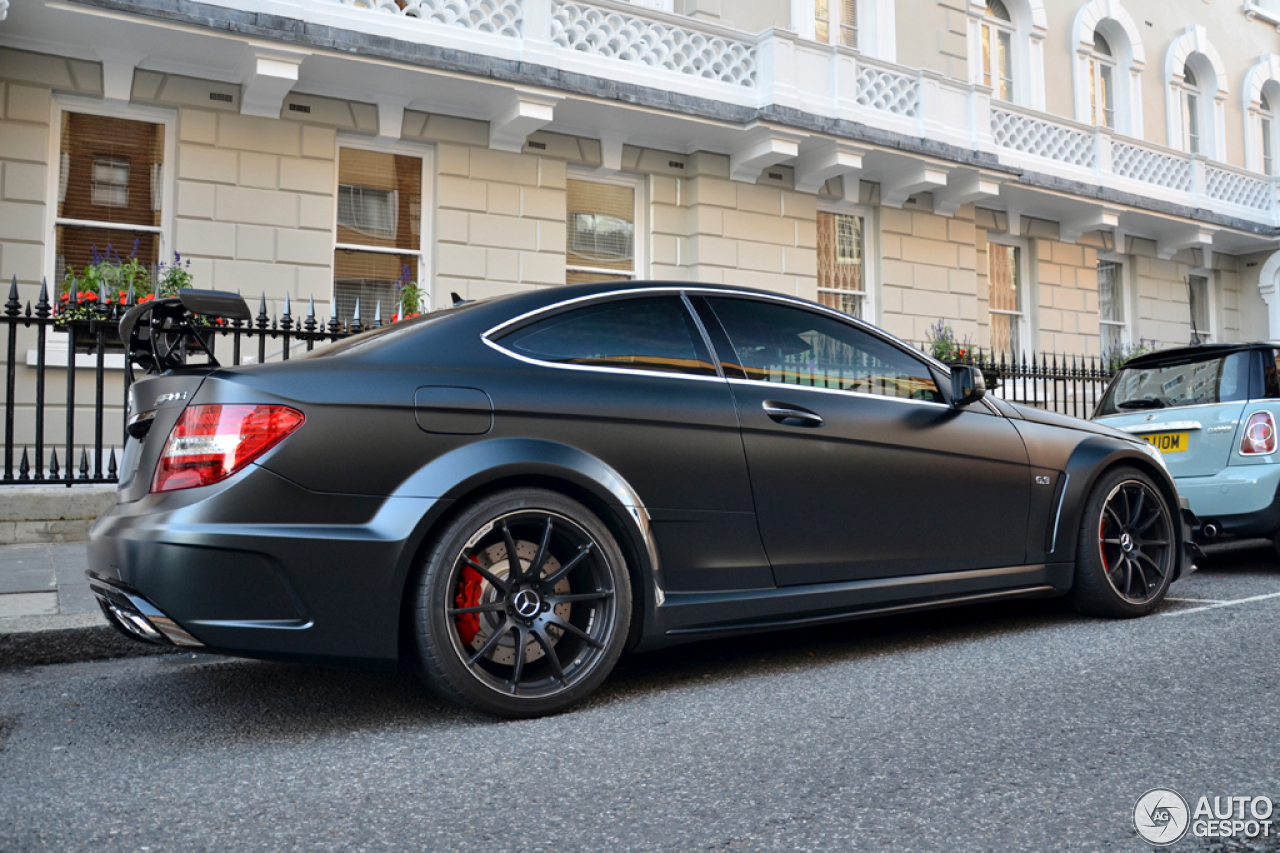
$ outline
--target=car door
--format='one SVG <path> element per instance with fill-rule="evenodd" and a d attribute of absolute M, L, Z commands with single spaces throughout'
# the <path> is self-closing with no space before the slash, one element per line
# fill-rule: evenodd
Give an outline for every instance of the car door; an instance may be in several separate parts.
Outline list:
<path fill-rule="evenodd" d="M 819 583 L 1019 565 L 1024 562 L 1031 474 L 1025 448 L 1014 426 L 980 402 L 961 409 L 951 408 L 937 385 L 942 373 L 895 343 L 836 315 L 779 300 L 707 296 L 701 314 L 709 306 L 719 324 L 712 339 L 736 364 L 729 379 L 738 407 L 761 535 L 778 585 Z"/>
<path fill-rule="evenodd" d="M 650 516 L 659 552 L 663 588 L 676 592 L 772 587 L 772 575 L 759 538 L 734 398 L 711 358 L 697 325 L 677 290 L 663 294 L 603 298 L 550 311 L 491 336 L 496 347 L 525 363 L 512 365 L 509 379 L 491 384 L 495 408 L 494 437 L 535 437 L 578 449 L 607 465 L 634 490 Z"/>

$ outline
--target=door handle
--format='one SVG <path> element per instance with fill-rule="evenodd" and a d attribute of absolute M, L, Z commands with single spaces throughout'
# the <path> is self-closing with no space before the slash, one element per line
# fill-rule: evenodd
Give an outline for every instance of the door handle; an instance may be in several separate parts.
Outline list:
<path fill-rule="evenodd" d="M 762 403 L 762 407 L 769 417 L 780 424 L 813 428 L 820 427 L 824 424 L 823 418 L 816 413 L 801 407 L 775 401 L 767 400 Z"/>

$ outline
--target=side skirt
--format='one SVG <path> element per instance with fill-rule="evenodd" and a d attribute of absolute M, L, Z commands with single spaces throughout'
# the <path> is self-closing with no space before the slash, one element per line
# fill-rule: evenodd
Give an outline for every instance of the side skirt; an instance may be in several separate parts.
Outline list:
<path fill-rule="evenodd" d="M 637 650 L 646 650 L 703 638 L 816 625 L 870 617 L 1015 598 L 1045 598 L 1064 594 L 1071 588 L 1074 564 L 1062 563 L 988 569 L 755 590 L 695 593 L 669 592 Z"/>

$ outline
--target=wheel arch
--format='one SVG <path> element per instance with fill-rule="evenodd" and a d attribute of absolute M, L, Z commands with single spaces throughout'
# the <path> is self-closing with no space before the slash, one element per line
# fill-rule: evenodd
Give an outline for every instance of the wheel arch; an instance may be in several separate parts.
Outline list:
<path fill-rule="evenodd" d="M 493 493 L 528 486 L 553 490 L 583 504 L 605 524 L 622 550 L 633 591 L 627 646 L 632 649 L 641 639 L 647 615 L 658 605 L 661 586 L 657 548 L 647 510 L 631 485 L 613 468 L 581 450 L 553 442 L 527 439 L 497 439 L 464 446 L 433 461 L 408 479 L 398 495 L 422 494 L 423 488 L 440 496 L 414 529 L 393 582 L 399 620 L 401 658 L 406 650 L 407 627 L 411 622 L 413 584 L 436 534 L 467 506 Z"/>
<path fill-rule="evenodd" d="M 1077 532 L 1079 528 L 1084 505 L 1099 479 L 1117 467 L 1132 467 L 1148 475 L 1157 486 L 1169 504 L 1175 529 L 1181 529 L 1180 507 L 1176 487 L 1166 471 L 1142 451 L 1126 442 L 1102 437 L 1092 437 L 1080 443 L 1070 456 L 1065 471 L 1069 479 L 1061 502 L 1054 547 L 1047 557 L 1050 562 L 1070 562 L 1076 559 Z"/>

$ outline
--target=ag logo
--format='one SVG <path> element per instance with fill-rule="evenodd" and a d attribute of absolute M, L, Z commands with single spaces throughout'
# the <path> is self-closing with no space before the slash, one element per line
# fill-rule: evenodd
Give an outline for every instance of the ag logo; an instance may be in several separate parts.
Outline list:
<path fill-rule="evenodd" d="M 1189 811 L 1186 801 L 1177 793 L 1169 789 L 1157 788 L 1147 792 L 1140 797 L 1134 809 L 1134 821 L 1135 829 L 1144 840 L 1156 846 L 1166 846 L 1174 844 L 1186 834 L 1189 824 Z"/>

